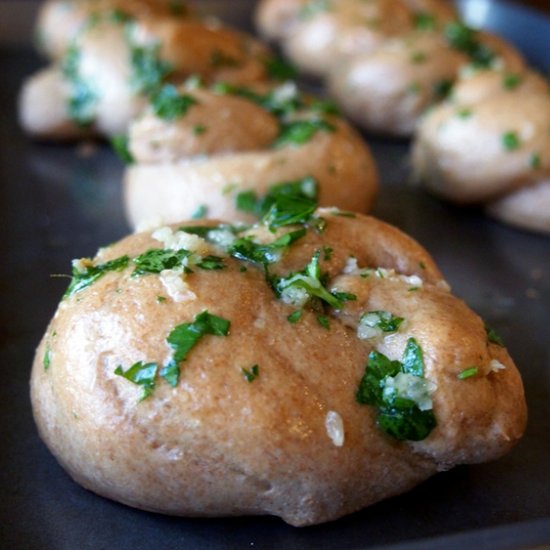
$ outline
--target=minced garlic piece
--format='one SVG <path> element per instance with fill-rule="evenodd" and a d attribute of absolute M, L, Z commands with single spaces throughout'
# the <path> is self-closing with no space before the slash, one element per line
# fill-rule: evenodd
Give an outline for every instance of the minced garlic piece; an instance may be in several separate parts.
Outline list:
<path fill-rule="evenodd" d="M 342 418 L 337 412 L 333 411 L 329 411 L 325 418 L 325 426 L 327 434 L 332 441 L 335 446 L 339 447 L 343 446 L 344 442 L 344 427 Z"/>
<path fill-rule="evenodd" d="M 505 369 L 506 367 L 505 365 L 496 359 L 492 359 L 489 364 L 490 370 L 490 372 L 498 372 Z"/>
<path fill-rule="evenodd" d="M 196 298 L 196 294 L 190 290 L 188 285 L 184 280 L 183 268 L 176 269 L 168 269 L 160 272 L 160 280 L 169 296 L 176 302 L 181 302 L 195 300 Z"/>
<path fill-rule="evenodd" d="M 78 272 L 82 274 L 87 272 L 88 268 L 93 266 L 94 264 L 91 258 L 80 258 L 80 259 L 76 259 L 72 260 L 72 267 Z"/>
<path fill-rule="evenodd" d="M 165 226 L 158 229 L 152 233 L 152 237 L 164 244 L 164 249 L 178 250 L 185 249 L 200 255 L 208 255 L 210 251 L 210 248 L 207 242 L 199 236 L 181 231 L 174 231 L 169 227 Z"/>

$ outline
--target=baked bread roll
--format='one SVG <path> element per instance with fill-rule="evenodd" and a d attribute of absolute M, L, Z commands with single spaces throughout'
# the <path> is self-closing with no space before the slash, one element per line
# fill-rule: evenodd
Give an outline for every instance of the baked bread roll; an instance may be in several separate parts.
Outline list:
<path fill-rule="evenodd" d="M 58 2 L 45 5 L 41 20 L 44 49 L 52 56 L 52 65 L 28 79 L 22 90 L 20 100 L 20 121 L 26 132 L 38 138 L 71 139 L 96 134 L 109 137 L 125 132 L 131 119 L 141 112 L 150 96 L 166 82 L 180 82 L 192 74 L 199 74 L 206 82 L 221 80 L 232 83 L 248 83 L 268 79 L 274 58 L 266 47 L 248 35 L 222 26 L 219 22 L 205 21 L 166 12 L 168 3 L 149 2 L 142 5 L 135 1 L 105 0 L 98 2 Z"/>
<path fill-rule="evenodd" d="M 451 4 L 441 0 L 401 0 L 365 2 L 354 0 L 319 2 L 303 0 L 264 0 L 257 10 L 257 24 L 260 32 L 269 39 L 279 41 L 285 54 L 304 71 L 324 78 L 330 94 L 348 117 L 369 132 L 406 137 L 412 135 L 421 116 L 427 108 L 445 98 L 461 70 L 498 68 L 516 71 L 524 69 L 523 59 L 514 47 L 498 37 L 488 33 L 475 31 L 459 21 L 458 16 Z"/>
<path fill-rule="evenodd" d="M 303 95 L 291 81 L 275 87 L 271 85 L 235 86 L 223 84 L 207 87 L 193 81 L 179 88 L 167 87 L 154 99 L 148 111 L 131 124 L 128 136 L 128 149 L 133 161 L 127 168 L 124 180 L 125 207 L 130 225 L 135 228 L 174 222 L 197 215 L 229 220 L 256 221 L 259 213 L 253 205 L 280 184 L 302 180 L 306 194 L 323 205 L 334 205 L 343 209 L 365 212 L 372 206 L 378 187 L 376 167 L 368 147 L 358 134 L 334 112 L 332 104 Z"/>
<path fill-rule="evenodd" d="M 416 179 L 437 195 L 458 203 L 484 203 L 489 205 L 489 213 L 519 227 L 548 233 L 550 226 L 550 216 L 548 208 L 548 178 L 550 174 L 550 136 L 547 123 L 550 117 L 550 98 L 546 81 L 538 74 L 526 70 L 521 72 L 485 71 L 463 79 L 456 86 L 448 101 L 432 109 L 421 122 L 413 147 L 413 165 Z"/>
<path fill-rule="evenodd" d="M 96 257 L 73 262 L 73 279 L 37 351 L 31 381 L 33 411 L 42 438 L 67 472 L 81 485 L 101 495 L 141 509 L 186 516 L 273 514 L 298 527 L 328 521 L 409 489 L 430 476 L 455 465 L 495 459 L 510 449 L 522 434 L 527 416 L 520 374 L 500 341 L 464 303 L 452 295 L 428 252 L 400 231 L 375 219 L 328 209 L 315 210 L 305 201 L 276 200 L 262 224 L 247 229 L 211 221 L 175 225 L 133 235 L 100 251 Z"/>
<path fill-rule="evenodd" d="M 449 94 L 460 71 L 480 70 L 496 66 L 513 71 L 523 70 L 524 64 L 521 56 L 514 48 L 494 35 L 474 31 L 455 21 L 444 27 L 416 30 L 384 42 L 372 52 L 350 55 L 328 73 L 327 84 L 329 93 L 348 116 L 358 124 L 371 132 L 406 137 L 413 134 L 423 113 L 432 105 L 440 102 Z M 464 46 L 464 36 L 469 36 L 468 47 Z M 476 44 L 476 53 L 469 51 L 472 44 Z M 458 33 L 460 40 L 450 38 Z"/>

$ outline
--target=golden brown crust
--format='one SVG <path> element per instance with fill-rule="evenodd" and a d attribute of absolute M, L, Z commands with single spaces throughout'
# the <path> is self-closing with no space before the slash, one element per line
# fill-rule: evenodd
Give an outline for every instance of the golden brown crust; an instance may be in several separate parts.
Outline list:
<path fill-rule="evenodd" d="M 79 483 L 100 494 L 140 508 L 180 515 L 276 514 L 295 526 L 331 520 L 387 497 L 405 491 L 437 471 L 458 464 L 495 458 L 510 448 L 524 430 L 525 406 L 520 377 L 504 349 L 488 344 L 481 320 L 447 291 L 435 264 L 418 244 L 395 229 L 370 217 L 341 217 L 326 209 L 318 212 L 329 222 L 323 234 L 312 231 L 294 244 L 272 271 L 284 274 L 303 267 L 321 246 L 333 248 L 332 258 L 321 263 L 328 276 L 327 288 L 352 289 L 358 297 L 339 312 L 329 310 L 330 331 L 319 325 L 314 311 L 306 309 L 299 323 L 289 324 L 287 317 L 295 308 L 276 298 L 261 270 L 226 257 L 224 271 L 196 270 L 185 279 L 197 298 L 180 302 L 156 300 L 166 292 L 157 274 L 132 278 L 131 269 L 107 273 L 88 288 L 63 300 L 37 351 L 31 384 L 34 413 L 42 437 L 61 463 Z M 358 339 L 353 324 L 361 309 L 390 308 L 408 317 L 405 332 L 375 344 L 390 355 L 401 355 L 401 341 L 411 334 L 418 338 L 425 352 L 427 377 L 438 385 L 433 397 L 438 426 L 426 440 L 413 444 L 392 439 L 378 430 L 373 407 L 357 404 L 354 396 L 373 342 Z M 205 336 L 181 364 L 181 379 L 174 389 L 158 377 L 153 395 L 138 403 L 142 389 L 113 373 L 119 364 L 125 369 L 137 361 L 165 362 L 171 353 L 165 339 L 175 326 L 189 321 L 204 310 L 231 321 L 229 336 Z M 128 254 L 131 258 L 160 243 L 143 232 L 127 238 L 101 252 L 98 261 L 103 262 Z M 336 411 L 345 423 L 343 446 L 333 443 L 325 425 L 328 412 Z M 395 269 L 396 276 L 361 278 L 350 269 L 349 256 L 355 256 L 358 267 Z M 478 377 L 457 381 L 456 372 L 474 360 L 483 362 Z M 410 293 L 410 284 L 398 277 L 417 274 L 423 280 L 422 288 Z M 248 384 L 241 370 L 259 364 L 259 376 Z M 496 357 L 506 369 L 488 373 L 487 359 Z M 271 235 L 260 227 L 249 233 L 259 239 Z M 48 354 L 49 366 L 45 370 L 44 355 Z"/>

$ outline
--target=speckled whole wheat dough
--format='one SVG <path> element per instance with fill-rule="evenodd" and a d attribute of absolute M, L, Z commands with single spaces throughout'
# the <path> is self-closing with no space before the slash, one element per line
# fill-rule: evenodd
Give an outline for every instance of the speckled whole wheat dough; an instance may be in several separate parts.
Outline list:
<path fill-rule="evenodd" d="M 329 311 L 330 331 L 320 326 L 313 311 L 306 311 L 299 322 L 291 325 L 286 318 L 295 308 L 280 301 L 266 283 L 262 270 L 231 258 L 225 258 L 226 269 L 215 271 L 196 270 L 185 279 L 197 299 L 178 303 L 169 299 L 159 304 L 157 297 L 166 293 L 157 275 L 131 277 L 131 267 L 121 272 L 109 272 L 91 286 L 62 301 L 36 353 L 31 382 L 33 411 L 42 438 L 69 474 L 88 490 L 138 508 L 175 515 L 200 516 L 274 514 L 296 527 L 330 521 L 387 497 L 406 491 L 438 471 L 460 464 L 496 459 L 511 448 L 524 431 L 526 410 L 521 379 L 505 348 L 488 342 L 482 320 L 458 299 L 451 295 L 431 257 L 417 243 L 391 226 L 367 216 L 340 217 L 325 209 L 318 212 L 329 221 L 323 234 L 311 230 L 291 247 L 272 271 L 282 274 L 303 269 L 317 249 L 332 247 L 332 257 L 320 263 L 330 278 L 326 288 L 353 291 L 358 297 L 339 311 Z M 379 431 L 373 407 L 356 403 L 355 394 L 373 343 L 355 336 L 359 312 L 384 309 L 406 318 L 404 327 L 375 346 L 392 359 L 400 359 L 407 338 L 414 335 L 424 352 L 426 378 L 438 385 L 432 399 L 437 428 L 422 442 L 399 442 Z M 141 389 L 113 372 L 119 364 L 125 369 L 137 361 L 156 361 L 161 364 L 171 355 L 165 339 L 174 326 L 189 321 L 205 309 L 232 322 L 228 337 L 205 336 L 183 361 L 181 379 L 175 389 L 159 378 L 153 394 L 140 402 Z M 103 262 L 127 254 L 132 258 L 148 249 L 161 246 L 148 232 L 132 235 L 102 251 L 98 260 Z M 397 273 L 422 277 L 423 285 L 415 291 L 399 277 L 361 277 L 348 269 L 350 256 L 356 256 L 358 266 L 394 269 Z M 324 426 L 329 411 L 336 411 L 344 422 L 344 445 L 336 447 Z M 459 381 L 457 374 L 473 364 L 479 365 L 479 376 Z M 248 384 L 241 370 L 259 364 L 259 376 Z M 494 373 L 489 366 L 494 358 L 506 367 Z M 253 229 L 251 233 L 266 239 L 267 230 Z"/>

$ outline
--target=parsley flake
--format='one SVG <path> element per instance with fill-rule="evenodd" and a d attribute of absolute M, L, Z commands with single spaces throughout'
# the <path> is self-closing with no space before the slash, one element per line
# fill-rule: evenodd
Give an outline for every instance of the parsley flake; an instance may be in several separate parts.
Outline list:
<path fill-rule="evenodd" d="M 327 330 L 330 330 L 330 324 L 329 319 L 327 316 L 323 315 L 318 315 L 317 318 L 319 325 Z"/>
<path fill-rule="evenodd" d="M 259 375 L 259 366 L 255 363 L 250 369 L 242 368 L 242 373 L 245 379 L 250 383 L 254 381 Z"/>
<path fill-rule="evenodd" d="M 287 316 L 287 320 L 292 324 L 296 323 L 301 319 L 303 312 L 302 310 L 297 310 Z"/>
<path fill-rule="evenodd" d="M 81 55 L 81 51 L 76 45 L 72 45 L 67 50 L 61 62 L 61 68 L 64 78 L 70 83 L 70 92 L 67 105 L 68 114 L 72 121 L 82 127 L 86 127 L 92 124 L 95 118 L 95 109 L 99 96 L 92 83 L 83 77 L 80 71 Z"/>
<path fill-rule="evenodd" d="M 123 377 L 133 383 L 142 387 L 143 391 L 140 401 L 143 400 L 151 395 L 155 387 L 155 378 L 157 373 L 158 367 L 157 363 L 152 362 L 146 363 L 139 361 L 132 365 L 128 370 L 124 371 L 120 365 L 114 370 L 115 374 Z"/>
<path fill-rule="evenodd" d="M 160 118 L 164 120 L 171 121 L 181 117 L 185 115 L 190 107 L 198 103 L 194 97 L 186 94 L 180 94 L 175 86 L 167 84 L 152 96 L 152 105 L 154 113 Z"/>
<path fill-rule="evenodd" d="M 517 133 L 513 131 L 509 131 L 502 135 L 501 140 L 503 147 L 508 151 L 512 151 L 516 150 L 520 147 L 521 143 L 520 139 Z"/>
<path fill-rule="evenodd" d="M 45 371 L 46 371 L 50 368 L 51 362 L 51 351 L 49 347 L 47 347 L 44 354 L 43 359 L 43 366 Z"/>
<path fill-rule="evenodd" d="M 131 83 L 136 93 L 142 93 L 148 95 L 154 94 L 160 87 L 165 78 L 171 73 L 173 69 L 171 65 L 160 58 L 160 44 L 150 44 L 145 46 L 131 45 L 131 60 L 132 72 Z"/>
<path fill-rule="evenodd" d="M 208 207 L 205 205 L 200 205 L 191 216 L 191 219 L 200 219 L 205 218 L 208 212 Z"/>
<path fill-rule="evenodd" d="M 273 145 L 275 147 L 280 147 L 290 145 L 301 145 L 309 142 L 318 131 L 323 131 L 332 132 L 336 129 L 334 125 L 322 119 L 313 119 L 309 120 L 299 120 L 283 123 L 280 126 L 279 134 L 276 139 Z"/>
<path fill-rule="evenodd" d="M 129 149 L 129 140 L 128 135 L 124 134 L 120 134 L 112 137 L 111 140 L 111 145 L 113 149 L 120 159 L 127 164 L 131 164 L 135 162 L 135 160 Z"/>
<path fill-rule="evenodd" d="M 97 265 L 87 265 L 82 268 L 73 265 L 72 274 L 72 278 L 69 286 L 64 295 L 64 297 L 68 297 L 86 288 L 110 271 L 122 271 L 129 265 L 129 257 L 125 255 L 116 259 Z"/>
<path fill-rule="evenodd" d="M 408 343 L 404 353 L 403 364 L 399 361 L 393 361 L 384 355 L 376 351 L 370 353 L 364 375 L 361 380 L 356 395 L 357 403 L 375 406 L 377 410 L 377 422 L 380 429 L 396 439 L 418 441 L 426 438 L 437 424 L 432 408 L 431 395 L 434 389 L 433 384 L 423 378 L 423 362 L 421 371 L 418 359 L 423 353 L 417 344 L 410 346 L 411 338 Z"/>
<path fill-rule="evenodd" d="M 458 374 L 457 377 L 458 379 L 463 380 L 476 376 L 478 373 L 478 368 L 476 367 L 472 367 L 465 369 Z"/>
<path fill-rule="evenodd" d="M 229 335 L 230 325 L 230 321 L 209 313 L 208 311 L 204 311 L 197 315 L 192 323 L 184 323 L 177 326 L 171 331 L 166 341 L 174 351 L 172 358 L 160 371 L 160 375 L 173 387 L 177 386 L 179 380 L 180 370 L 179 364 L 185 360 L 191 350 L 199 341 L 204 335 L 225 336 Z"/>
<path fill-rule="evenodd" d="M 499 334 L 493 329 L 486 324 L 485 323 L 485 328 L 488 342 L 496 344 L 504 348 L 504 344 L 503 340 Z"/>

